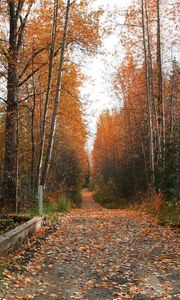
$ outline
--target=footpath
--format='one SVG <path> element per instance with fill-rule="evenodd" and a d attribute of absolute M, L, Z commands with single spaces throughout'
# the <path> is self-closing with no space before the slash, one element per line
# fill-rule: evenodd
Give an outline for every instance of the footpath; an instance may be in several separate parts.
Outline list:
<path fill-rule="evenodd" d="M 139 300 L 170 299 L 180 299 L 180 288 L 179 249 L 179 229 L 164 228 L 158 225 L 155 220 L 147 215 L 141 215 L 135 212 L 126 210 L 111 210 L 103 209 L 99 204 L 95 203 L 90 192 L 83 192 L 83 198 L 82 209 L 78 209 L 59 217 L 56 224 L 49 228 L 47 232 L 41 232 L 38 237 L 31 239 L 19 250 L 9 255 L 10 263 L 4 273 L 3 285 L 0 289 L 0 299 L 11 299 L 59 300 L 111 300 L 130 299 Z"/>

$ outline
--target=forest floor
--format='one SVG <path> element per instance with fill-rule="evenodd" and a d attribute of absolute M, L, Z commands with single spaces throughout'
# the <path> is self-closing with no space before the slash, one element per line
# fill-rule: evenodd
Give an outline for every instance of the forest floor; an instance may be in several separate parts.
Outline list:
<path fill-rule="evenodd" d="M 139 300 L 170 299 L 180 299 L 180 271 L 178 267 L 178 238 L 179 230 L 159 226 L 154 218 L 144 214 L 126 210 L 112 210 L 102 209 L 99 204 L 95 203 L 90 192 L 83 192 L 83 198 L 82 209 L 73 210 L 65 215 L 60 215 L 56 223 L 45 231 L 41 231 L 38 236 L 30 239 L 17 251 L 6 258 L 6 265 L 1 282 L 0 299 L 9 299 L 64 300 L 86 300 L 131 299 Z"/>

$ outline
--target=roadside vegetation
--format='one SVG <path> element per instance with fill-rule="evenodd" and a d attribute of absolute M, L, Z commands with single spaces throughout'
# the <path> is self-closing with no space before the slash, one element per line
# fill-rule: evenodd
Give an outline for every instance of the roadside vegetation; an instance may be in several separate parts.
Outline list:
<path fill-rule="evenodd" d="M 101 41 L 99 29 L 99 19 L 102 12 L 97 9 L 90 11 L 88 2 L 81 3 L 68 1 L 56 1 L 30 1 L 1 1 L 0 8 L 1 37 L 0 42 L 0 169 L 0 213 L 24 213 L 28 210 L 35 213 L 40 194 L 39 190 L 43 191 L 45 213 L 52 211 L 63 211 L 75 206 L 80 207 L 81 203 L 81 190 L 84 184 L 86 175 L 89 171 L 88 155 L 86 148 L 87 132 L 84 106 L 80 98 L 79 88 L 83 83 L 84 78 L 79 65 L 74 59 L 77 51 L 83 51 L 83 55 L 91 56 L 95 53 Z M 49 200 L 50 195 L 60 193 L 60 198 L 53 197 L 54 204 Z"/>
<path fill-rule="evenodd" d="M 103 208 L 110 209 L 123 209 L 132 211 L 136 211 L 140 213 L 146 213 L 152 216 L 157 218 L 159 225 L 165 226 L 180 227 L 180 209 L 179 202 L 174 200 L 168 201 L 163 198 L 160 193 L 156 193 L 150 196 L 151 193 L 142 193 L 133 198 L 122 198 L 113 195 L 112 191 L 105 189 L 101 191 L 97 189 L 94 193 L 93 197 L 95 201 L 101 204 Z"/>
<path fill-rule="evenodd" d="M 95 188 L 95 198 L 107 208 L 126 207 L 143 209 L 157 216 L 161 223 L 179 224 L 180 196 L 180 116 L 179 93 L 178 85 L 180 70 L 179 62 L 176 56 L 177 42 L 176 38 L 177 30 L 174 26 L 177 22 L 176 3 L 171 6 L 164 2 L 163 10 L 160 1 L 143 1 L 134 1 L 124 15 L 126 26 L 121 29 L 121 39 L 126 55 L 117 67 L 114 83 L 114 91 L 119 101 L 115 109 L 104 111 L 99 118 L 93 152 L 92 165 L 93 180 Z M 171 44 L 168 43 L 171 35 Z M 169 20 L 167 23 L 167 15 Z"/>

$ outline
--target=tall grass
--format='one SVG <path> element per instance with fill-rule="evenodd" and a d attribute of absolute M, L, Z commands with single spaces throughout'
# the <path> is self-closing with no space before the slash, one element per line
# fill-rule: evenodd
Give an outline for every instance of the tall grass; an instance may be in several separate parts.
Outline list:
<path fill-rule="evenodd" d="M 45 201 L 43 207 L 43 211 L 44 215 L 51 216 L 56 213 L 63 212 L 68 212 L 72 208 L 72 204 L 71 200 L 63 195 L 57 198 L 57 199 L 50 202 Z M 30 208 L 25 211 L 25 214 L 27 214 L 31 216 L 38 216 L 39 214 L 38 205 L 37 201 L 36 203 L 32 203 L 34 204 Z"/>
<path fill-rule="evenodd" d="M 168 225 L 176 227 L 180 227 L 180 202 L 175 200 L 170 199 L 170 200 L 166 199 L 162 193 L 153 191 L 151 190 L 147 192 L 142 192 L 136 194 L 132 199 L 127 199 L 115 196 L 110 191 L 110 189 L 104 189 L 95 191 L 94 197 L 95 201 L 99 202 L 103 207 L 110 209 L 118 209 L 116 208 L 123 209 L 136 210 L 142 212 L 148 213 L 153 216 L 157 217 L 159 224 L 164 225 Z"/>

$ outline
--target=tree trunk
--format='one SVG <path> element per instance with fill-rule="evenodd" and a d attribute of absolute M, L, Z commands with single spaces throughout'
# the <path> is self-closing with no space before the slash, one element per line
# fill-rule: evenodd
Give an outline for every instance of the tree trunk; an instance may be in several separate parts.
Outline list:
<path fill-rule="evenodd" d="M 155 123 L 154 130 L 155 128 L 154 138 L 154 148 L 158 150 L 154 151 L 154 165 L 158 164 L 159 154 L 160 152 L 161 154 L 161 145 L 160 132 L 158 123 L 158 119 L 157 106 L 155 94 L 154 83 L 154 75 L 153 66 L 151 49 L 152 49 L 151 43 L 151 39 L 149 27 L 149 21 L 148 12 L 147 3 L 145 0 L 144 11 L 145 9 L 146 22 L 147 38 L 148 50 L 148 54 L 149 72 L 149 81 L 151 97 L 151 100 L 153 104 L 154 112 Z"/>
<path fill-rule="evenodd" d="M 150 161 L 151 179 L 151 184 L 153 185 L 155 181 L 155 177 L 154 174 L 155 170 L 154 161 L 154 146 L 153 133 L 152 114 L 152 108 L 150 90 L 150 85 L 149 68 L 149 64 L 147 51 L 146 40 L 145 25 L 144 6 L 144 0 L 142 0 L 142 20 L 143 38 L 144 53 L 145 61 L 145 77 L 146 87 L 147 103 L 148 113 L 149 131 L 149 151 Z"/>
<path fill-rule="evenodd" d="M 36 92 L 35 79 L 35 75 L 33 75 L 32 79 L 33 97 L 33 104 L 31 112 L 31 192 L 34 192 L 35 174 L 35 120 L 36 102 Z M 32 60 L 32 71 L 34 71 L 34 63 Z"/>
<path fill-rule="evenodd" d="M 64 54 L 65 50 L 67 33 L 70 9 L 70 0 L 67 0 L 66 13 L 65 19 L 64 30 L 61 45 L 58 74 L 56 86 L 56 93 L 54 101 L 54 107 L 53 112 L 51 125 L 50 134 L 48 142 L 48 145 L 46 157 L 43 171 L 42 175 L 41 184 L 44 187 L 46 183 L 48 173 L 50 166 L 52 153 L 54 142 L 55 135 L 56 131 L 57 119 L 59 105 L 61 89 L 61 84 L 63 68 L 64 58 Z"/>
<path fill-rule="evenodd" d="M 165 143 L 165 123 L 164 110 L 163 91 L 162 69 L 161 47 L 161 34 L 160 17 L 159 4 L 159 0 L 156 0 L 157 18 L 157 62 L 158 82 L 158 120 L 160 136 L 161 150 L 160 156 L 162 164 L 161 163 L 161 167 L 163 167 L 163 155 Z"/>
<path fill-rule="evenodd" d="M 52 36 L 50 49 L 49 58 L 49 62 L 48 79 L 46 96 L 44 108 L 43 117 L 42 132 L 40 144 L 40 150 L 38 162 L 37 172 L 37 176 L 36 183 L 37 187 L 40 185 L 42 176 L 43 164 L 43 160 L 45 147 L 46 133 L 46 127 L 47 115 L 49 103 L 49 99 L 51 87 L 51 83 L 53 67 L 54 56 L 55 50 L 56 34 L 57 26 L 58 6 L 58 0 L 55 0 L 54 3 L 54 11 L 52 29 Z"/>
<path fill-rule="evenodd" d="M 177 123 L 178 123 L 177 126 L 177 132 L 178 130 L 177 135 L 177 198 L 180 202 L 180 116 L 179 119 Z"/>
<path fill-rule="evenodd" d="M 127 123 L 127 131 L 128 135 L 130 138 L 129 149 L 130 147 L 130 161 L 132 162 L 132 166 L 131 171 L 132 169 L 132 177 L 133 185 L 132 183 L 131 188 L 133 188 L 133 191 L 136 195 L 137 189 L 136 190 L 137 186 L 136 178 L 135 165 L 135 155 L 134 146 L 132 130 L 131 119 L 128 112 L 126 113 Z"/>
<path fill-rule="evenodd" d="M 19 83 L 18 72 L 18 65 L 19 53 L 21 48 L 22 42 L 22 38 L 27 19 L 29 15 L 33 2 L 30 2 L 27 8 L 27 12 L 23 19 L 21 14 L 24 4 L 23 0 L 16 1 L 14 0 L 10 0 L 7 5 L 8 9 L 9 17 L 9 47 L 7 55 L 8 65 L 7 88 L 7 105 L 6 114 L 5 137 L 5 145 L 4 166 L 4 170 L 2 190 L 2 194 L 5 205 L 9 209 L 7 210 L 16 211 L 17 182 L 17 176 L 18 172 L 17 163 L 17 138 L 18 104 L 18 87 Z"/>
<path fill-rule="evenodd" d="M 8 67 L 7 90 L 7 107 L 6 114 L 5 137 L 5 149 L 4 166 L 3 189 L 3 198 L 5 202 L 6 208 L 8 205 L 8 209 L 14 211 L 16 210 L 16 197 L 17 175 L 17 122 L 17 104 L 18 82 L 17 67 L 18 51 L 16 43 L 17 27 L 17 20 L 15 12 L 15 5 L 13 1 L 9 2 L 9 9 L 10 31 L 9 41 L 8 62 Z"/>

